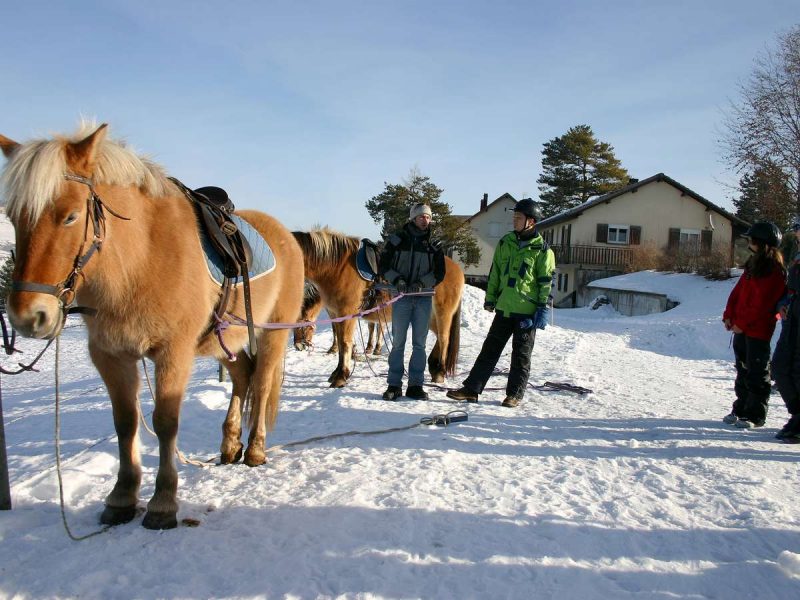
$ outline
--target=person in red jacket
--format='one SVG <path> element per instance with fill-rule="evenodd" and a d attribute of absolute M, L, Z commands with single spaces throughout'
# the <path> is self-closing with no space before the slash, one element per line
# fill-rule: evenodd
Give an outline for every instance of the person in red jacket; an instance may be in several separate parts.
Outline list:
<path fill-rule="evenodd" d="M 771 386 L 769 363 L 770 359 L 770 342 L 776 326 L 776 305 L 786 292 L 786 272 L 779 247 L 782 236 L 776 225 L 768 222 L 756 222 L 744 235 L 749 238 L 749 247 L 753 254 L 744 265 L 744 271 L 729 297 L 723 316 L 723 322 L 727 330 L 733 331 L 733 346 L 737 374 L 734 387 L 736 396 L 731 412 L 723 418 L 724 422 L 742 428 L 760 427 L 765 423 Z"/>

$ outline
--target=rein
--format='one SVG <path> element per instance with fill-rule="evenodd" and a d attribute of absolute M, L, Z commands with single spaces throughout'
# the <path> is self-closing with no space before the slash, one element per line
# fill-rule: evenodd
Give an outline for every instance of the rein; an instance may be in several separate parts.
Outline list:
<path fill-rule="evenodd" d="M 89 178 L 67 173 L 63 177 L 69 181 L 73 181 L 86 185 L 89 189 L 84 238 L 73 262 L 73 268 L 59 284 L 55 285 L 36 282 L 12 280 L 12 292 L 32 292 L 53 295 L 58 299 L 64 318 L 69 314 L 80 313 L 90 315 L 96 314 L 96 310 L 88 307 L 71 306 L 75 300 L 78 277 L 85 279 L 83 270 L 94 254 L 101 249 L 105 234 L 105 210 L 121 220 L 131 220 L 119 214 L 106 205 L 96 192 L 93 181 Z M 84 248 L 87 242 L 90 220 L 93 228 L 93 235 L 91 244 L 84 254 Z"/>

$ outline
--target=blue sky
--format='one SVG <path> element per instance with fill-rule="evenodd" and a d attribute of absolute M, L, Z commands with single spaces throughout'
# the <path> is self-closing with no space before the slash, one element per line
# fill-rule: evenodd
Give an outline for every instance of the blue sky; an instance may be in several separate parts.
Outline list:
<path fill-rule="evenodd" d="M 191 186 L 218 185 L 227 188 L 238 207 L 263 209 L 294 229 L 306 229 L 315 224 L 329 225 L 350 234 L 377 237 L 378 228 L 366 213 L 364 202 L 384 189 L 384 182 L 401 183 L 414 167 L 438 185 L 456 214 L 474 214 L 483 194 L 537 197 L 542 145 L 577 124 L 590 124 L 598 138 L 611 144 L 631 175 L 643 179 L 661 171 L 721 206 L 731 209 L 729 184 L 737 179 L 723 164 L 718 140 L 723 111 L 750 73 L 755 57 L 783 31 L 800 21 L 797 0 L 657 1 L 362 1 L 297 2 L 243 1 L 48 1 L 2 2 L 3 51 L 0 55 L 0 133 L 20 141 L 56 132 L 71 133 L 82 115 L 110 123 L 111 131 Z"/>

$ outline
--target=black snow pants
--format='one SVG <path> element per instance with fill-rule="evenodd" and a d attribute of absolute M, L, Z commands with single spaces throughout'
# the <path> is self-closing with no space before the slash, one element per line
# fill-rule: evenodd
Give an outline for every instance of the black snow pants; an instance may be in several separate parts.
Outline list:
<path fill-rule="evenodd" d="M 521 329 L 520 322 L 529 317 L 510 316 L 506 317 L 498 312 L 495 316 L 481 350 L 467 378 L 463 383 L 466 388 L 479 394 L 483 391 L 509 339 L 512 338 L 512 352 L 509 373 L 506 388 L 506 395 L 513 398 L 522 399 L 526 389 L 529 376 L 531 355 L 535 340 L 535 328 Z"/>
<path fill-rule="evenodd" d="M 790 305 L 788 317 L 783 323 L 772 361 L 772 374 L 788 411 L 792 415 L 800 415 L 800 302 L 795 301 Z"/>
<path fill-rule="evenodd" d="M 733 343 L 737 374 L 735 382 L 735 389 L 736 399 L 733 405 L 732 412 L 740 418 L 749 420 L 758 425 L 763 425 L 766 419 L 769 398 L 771 391 L 770 368 L 770 342 L 741 334 L 734 334 Z"/>

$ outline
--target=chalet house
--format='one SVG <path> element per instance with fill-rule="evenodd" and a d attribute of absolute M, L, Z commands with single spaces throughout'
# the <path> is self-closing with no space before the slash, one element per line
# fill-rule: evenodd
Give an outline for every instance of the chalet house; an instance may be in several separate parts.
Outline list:
<path fill-rule="evenodd" d="M 585 202 L 579 206 L 543 220 L 537 226 L 556 254 L 557 272 L 554 287 L 554 305 L 564 307 L 575 306 L 579 290 L 592 280 L 622 273 L 637 246 L 648 244 L 658 249 L 676 248 L 696 253 L 713 247 L 729 251 L 732 265 L 735 240 L 749 227 L 747 223 L 662 173 L 640 181 L 632 180 L 626 187 Z"/>

